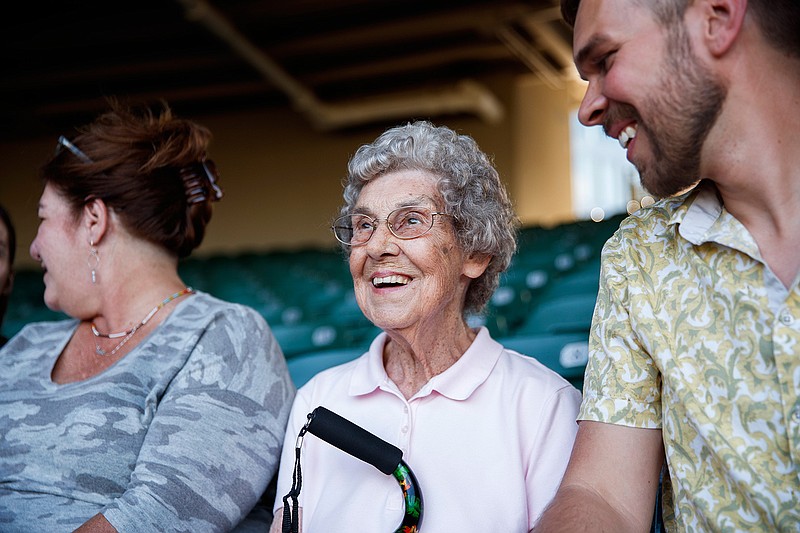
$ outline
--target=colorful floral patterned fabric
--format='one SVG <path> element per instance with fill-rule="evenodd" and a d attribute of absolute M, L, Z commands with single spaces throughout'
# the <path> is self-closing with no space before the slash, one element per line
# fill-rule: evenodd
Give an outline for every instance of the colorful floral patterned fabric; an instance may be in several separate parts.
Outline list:
<path fill-rule="evenodd" d="M 637 427 L 662 429 L 673 492 L 664 496 L 669 503 L 674 495 L 674 509 L 664 509 L 668 529 L 684 531 L 798 531 L 800 524 L 798 464 L 800 457 L 800 292 L 797 279 L 788 291 L 763 263 L 755 242 L 743 225 L 723 209 L 713 184 L 701 183 L 696 189 L 680 197 L 664 200 L 629 217 L 604 247 L 601 285 L 590 343 L 591 356 L 586 375 L 583 404 L 579 418 Z"/>

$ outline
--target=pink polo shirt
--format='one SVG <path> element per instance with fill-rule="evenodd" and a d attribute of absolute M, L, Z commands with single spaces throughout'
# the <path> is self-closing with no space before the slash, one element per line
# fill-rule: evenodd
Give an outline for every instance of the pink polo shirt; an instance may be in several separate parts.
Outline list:
<path fill-rule="evenodd" d="M 384 332 L 374 339 L 368 352 L 356 360 L 319 373 L 298 391 L 291 413 L 280 464 L 276 504 L 276 510 L 282 506 L 282 498 L 291 488 L 296 438 L 309 413 L 320 404 L 403 450 L 403 458 L 417 477 L 424 499 L 424 512 L 420 530 L 424 533 L 472 531 L 527 532 L 556 492 L 567 464 L 577 429 L 576 419 L 581 398 L 580 392 L 561 377 L 532 358 L 503 348 L 482 327 L 472 345 L 452 367 L 429 381 L 413 398 L 406 400 L 384 370 L 381 356 L 387 337 Z M 402 492 L 395 479 L 308 433 L 302 447 L 302 490 L 298 501 L 303 510 L 303 532 L 391 532 L 399 525 L 403 512 Z"/>

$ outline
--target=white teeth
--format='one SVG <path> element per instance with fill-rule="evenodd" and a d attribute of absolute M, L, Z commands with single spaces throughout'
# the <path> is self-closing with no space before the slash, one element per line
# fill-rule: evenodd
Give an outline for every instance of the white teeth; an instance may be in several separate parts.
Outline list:
<path fill-rule="evenodd" d="M 636 137 L 637 132 L 637 128 L 632 125 L 628 125 L 619 135 L 618 140 L 620 144 L 623 148 L 627 148 L 629 141 Z"/>
<path fill-rule="evenodd" d="M 378 286 L 382 284 L 400 284 L 404 285 L 408 283 L 409 279 L 403 276 L 395 275 L 383 277 L 377 277 L 372 279 L 373 286 Z"/>

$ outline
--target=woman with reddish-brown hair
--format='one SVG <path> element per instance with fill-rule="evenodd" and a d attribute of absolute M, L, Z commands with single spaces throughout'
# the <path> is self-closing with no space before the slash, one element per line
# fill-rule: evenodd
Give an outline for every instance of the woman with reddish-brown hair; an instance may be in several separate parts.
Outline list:
<path fill-rule="evenodd" d="M 222 301 L 186 286 L 178 274 L 178 261 L 200 245 L 212 212 L 212 203 L 222 198 L 218 174 L 206 151 L 212 135 L 204 126 L 174 117 L 170 109 L 131 108 L 112 101 L 110 110 L 71 137 L 59 137 L 54 155 L 42 168 L 44 188 L 38 207 L 40 225 L 29 252 L 44 270 L 45 304 L 73 319 L 28 325 L 5 346 L 0 363 L 0 516 L 3 531 L 229 531 L 244 521 L 276 472 L 285 425 L 294 391 L 281 350 L 262 317 L 250 308 Z"/>

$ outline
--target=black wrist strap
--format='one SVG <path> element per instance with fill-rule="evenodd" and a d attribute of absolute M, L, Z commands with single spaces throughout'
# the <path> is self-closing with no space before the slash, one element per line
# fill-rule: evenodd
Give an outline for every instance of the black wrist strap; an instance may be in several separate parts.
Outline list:
<path fill-rule="evenodd" d="M 293 472 L 293 478 L 291 490 L 283 497 L 282 533 L 298 533 L 299 525 L 299 511 L 298 498 L 302 485 L 302 475 L 300 457 L 303 438 L 307 430 L 307 424 L 301 429 L 296 443 L 295 456 L 295 462 Z M 291 506 L 288 504 L 291 499 Z"/>

